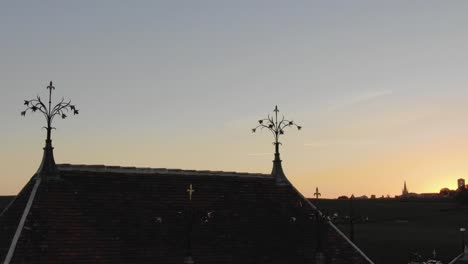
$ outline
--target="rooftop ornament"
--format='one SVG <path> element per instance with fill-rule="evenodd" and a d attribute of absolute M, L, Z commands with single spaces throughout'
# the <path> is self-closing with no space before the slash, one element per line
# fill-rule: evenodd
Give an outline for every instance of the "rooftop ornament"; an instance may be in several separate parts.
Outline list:
<path fill-rule="evenodd" d="M 252 129 L 253 134 L 259 130 L 268 129 L 273 135 L 274 139 L 275 151 L 273 164 L 272 175 L 275 178 L 278 185 L 285 185 L 290 184 L 285 175 L 282 168 L 279 150 L 279 146 L 281 143 L 279 140 L 280 136 L 284 134 L 286 128 L 294 127 L 298 130 L 301 130 L 302 127 L 294 122 L 295 121 L 285 119 L 283 115 L 279 121 L 278 116 L 279 109 L 276 105 L 274 110 L 274 116 L 267 115 L 267 118 L 258 120 L 259 125 Z"/>
<path fill-rule="evenodd" d="M 317 201 L 321 195 L 320 191 L 319 193 L 319 189 L 320 188 L 316 187 L 316 193 L 315 191 L 314 196 L 316 197 Z"/>
<path fill-rule="evenodd" d="M 49 96 L 48 105 L 43 102 L 38 95 L 35 99 L 23 101 L 26 108 L 20 115 L 25 116 L 29 112 L 38 112 L 42 113 L 46 120 L 48 126 L 42 127 L 47 130 L 47 137 L 45 143 L 43 158 L 40 166 L 36 174 L 37 175 L 43 178 L 58 178 L 59 176 L 57 167 L 54 160 L 51 133 L 52 129 L 56 129 L 52 125 L 53 120 L 57 115 L 63 119 L 67 118 L 67 114 L 71 114 L 76 115 L 80 113 L 76 106 L 71 104 L 71 101 L 66 102 L 63 98 L 59 103 L 52 107 L 52 90 L 56 90 L 51 80 L 49 85 L 45 88 L 49 90 Z"/>

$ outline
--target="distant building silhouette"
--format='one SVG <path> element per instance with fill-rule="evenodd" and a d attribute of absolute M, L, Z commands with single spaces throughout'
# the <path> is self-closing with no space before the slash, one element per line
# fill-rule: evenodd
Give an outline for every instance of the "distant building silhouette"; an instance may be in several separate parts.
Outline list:
<path fill-rule="evenodd" d="M 409 193 L 407 188 L 406 181 L 404 181 L 404 186 L 402 192 L 402 196 L 404 197 L 408 196 Z"/>
<path fill-rule="evenodd" d="M 457 183 L 458 189 L 464 189 L 465 187 L 465 179 L 461 178 L 457 180 Z"/>
<path fill-rule="evenodd" d="M 407 186 L 406 181 L 404 181 L 404 185 L 402 190 L 402 194 L 400 196 L 396 196 L 396 198 L 405 198 L 403 199 L 411 198 L 415 198 L 419 195 L 415 193 L 410 193 L 408 190 Z"/>
<path fill-rule="evenodd" d="M 403 187 L 402 194 L 399 196 L 395 196 L 395 198 L 404 199 L 433 199 L 442 198 L 446 197 L 442 194 L 442 189 L 440 193 L 419 193 L 409 192 L 408 188 L 407 187 L 406 181 L 404 181 L 404 185 Z"/>

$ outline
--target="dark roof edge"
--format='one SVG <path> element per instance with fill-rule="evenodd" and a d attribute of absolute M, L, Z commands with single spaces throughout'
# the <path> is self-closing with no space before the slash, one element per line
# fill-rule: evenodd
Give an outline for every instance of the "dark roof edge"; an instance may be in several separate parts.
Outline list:
<path fill-rule="evenodd" d="M 0 213 L 0 217 L 2 217 L 9 209 L 18 199 L 21 194 L 21 192 L 22 194 L 31 182 L 31 179 L 20 191 L 17 195 L 14 196 L 14 197 Z M 35 175 L 32 178 L 33 180 L 36 175 Z"/>
<path fill-rule="evenodd" d="M 451 261 L 447 264 L 455 264 L 457 263 L 459 259 L 463 257 L 465 253 L 462 253 L 456 257 Z"/>
<path fill-rule="evenodd" d="M 74 171 L 97 172 L 122 173 L 143 174 L 153 174 L 194 175 L 201 175 L 208 176 L 212 175 L 217 176 L 223 176 L 246 177 L 259 177 L 263 178 L 272 176 L 269 174 L 238 172 L 212 171 L 208 170 L 186 170 L 178 169 L 156 168 L 132 167 L 109 166 L 101 165 L 62 164 L 56 165 L 60 171 Z"/>
<path fill-rule="evenodd" d="M 343 238 L 370 264 L 374 264 L 374 263 L 359 247 L 355 244 L 338 228 L 328 219 L 326 219 L 328 224 Z M 304 196 L 294 187 L 296 186 L 291 185 L 292 187 L 303 200 L 310 206 L 314 209 L 319 212 L 319 214 L 323 216 L 323 213 L 314 205 L 313 205 L 311 201 Z"/>
<path fill-rule="evenodd" d="M 26 221 L 27 216 L 28 216 L 34 200 L 36 193 L 41 181 L 41 177 L 38 177 L 34 180 L 36 181 L 34 186 L 31 192 L 19 223 L 6 256 L 4 261 L 3 264 L 9 264 L 11 260 L 13 257 L 16 247 L 18 241 L 20 237 Z"/>

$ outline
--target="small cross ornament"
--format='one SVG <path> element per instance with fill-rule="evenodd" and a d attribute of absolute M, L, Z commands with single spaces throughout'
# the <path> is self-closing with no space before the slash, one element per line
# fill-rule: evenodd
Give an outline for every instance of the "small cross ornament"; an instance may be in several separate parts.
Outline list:
<path fill-rule="evenodd" d="M 190 188 L 186 190 L 187 192 L 188 194 L 189 192 L 189 198 L 190 202 L 192 200 L 192 196 L 195 191 L 195 188 L 194 190 L 192 184 L 190 184 L 189 187 Z"/>

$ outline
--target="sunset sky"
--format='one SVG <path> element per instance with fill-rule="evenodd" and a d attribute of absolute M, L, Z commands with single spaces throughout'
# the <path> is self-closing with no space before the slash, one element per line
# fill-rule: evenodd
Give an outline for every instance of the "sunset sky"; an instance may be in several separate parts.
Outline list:
<path fill-rule="evenodd" d="M 31 99 L 38 94 L 46 98 L 48 81 L 53 80 L 56 88 L 55 99 L 68 98 L 78 106 L 81 115 L 64 120 L 56 119 L 53 139 L 56 163 L 93 164 L 270 173 L 272 166 L 273 152 L 272 137 L 268 132 L 252 134 L 251 129 L 278 105 L 282 114 L 302 125 L 304 130 L 287 130 L 281 149 L 284 169 L 291 182 L 306 196 L 312 196 L 318 186 L 323 197 L 334 198 L 340 195 L 399 195 L 406 179 L 410 192 L 437 192 L 443 187 L 455 188 L 457 178 L 468 177 L 468 1 L 463 1 L 238 1 L 104 1 L 5 1 L 0 4 L 0 119 L 2 124 L 0 132 L 0 195 L 17 194 L 39 166 L 45 134 L 43 117 L 37 114 L 20 117 L 24 99 Z"/>

